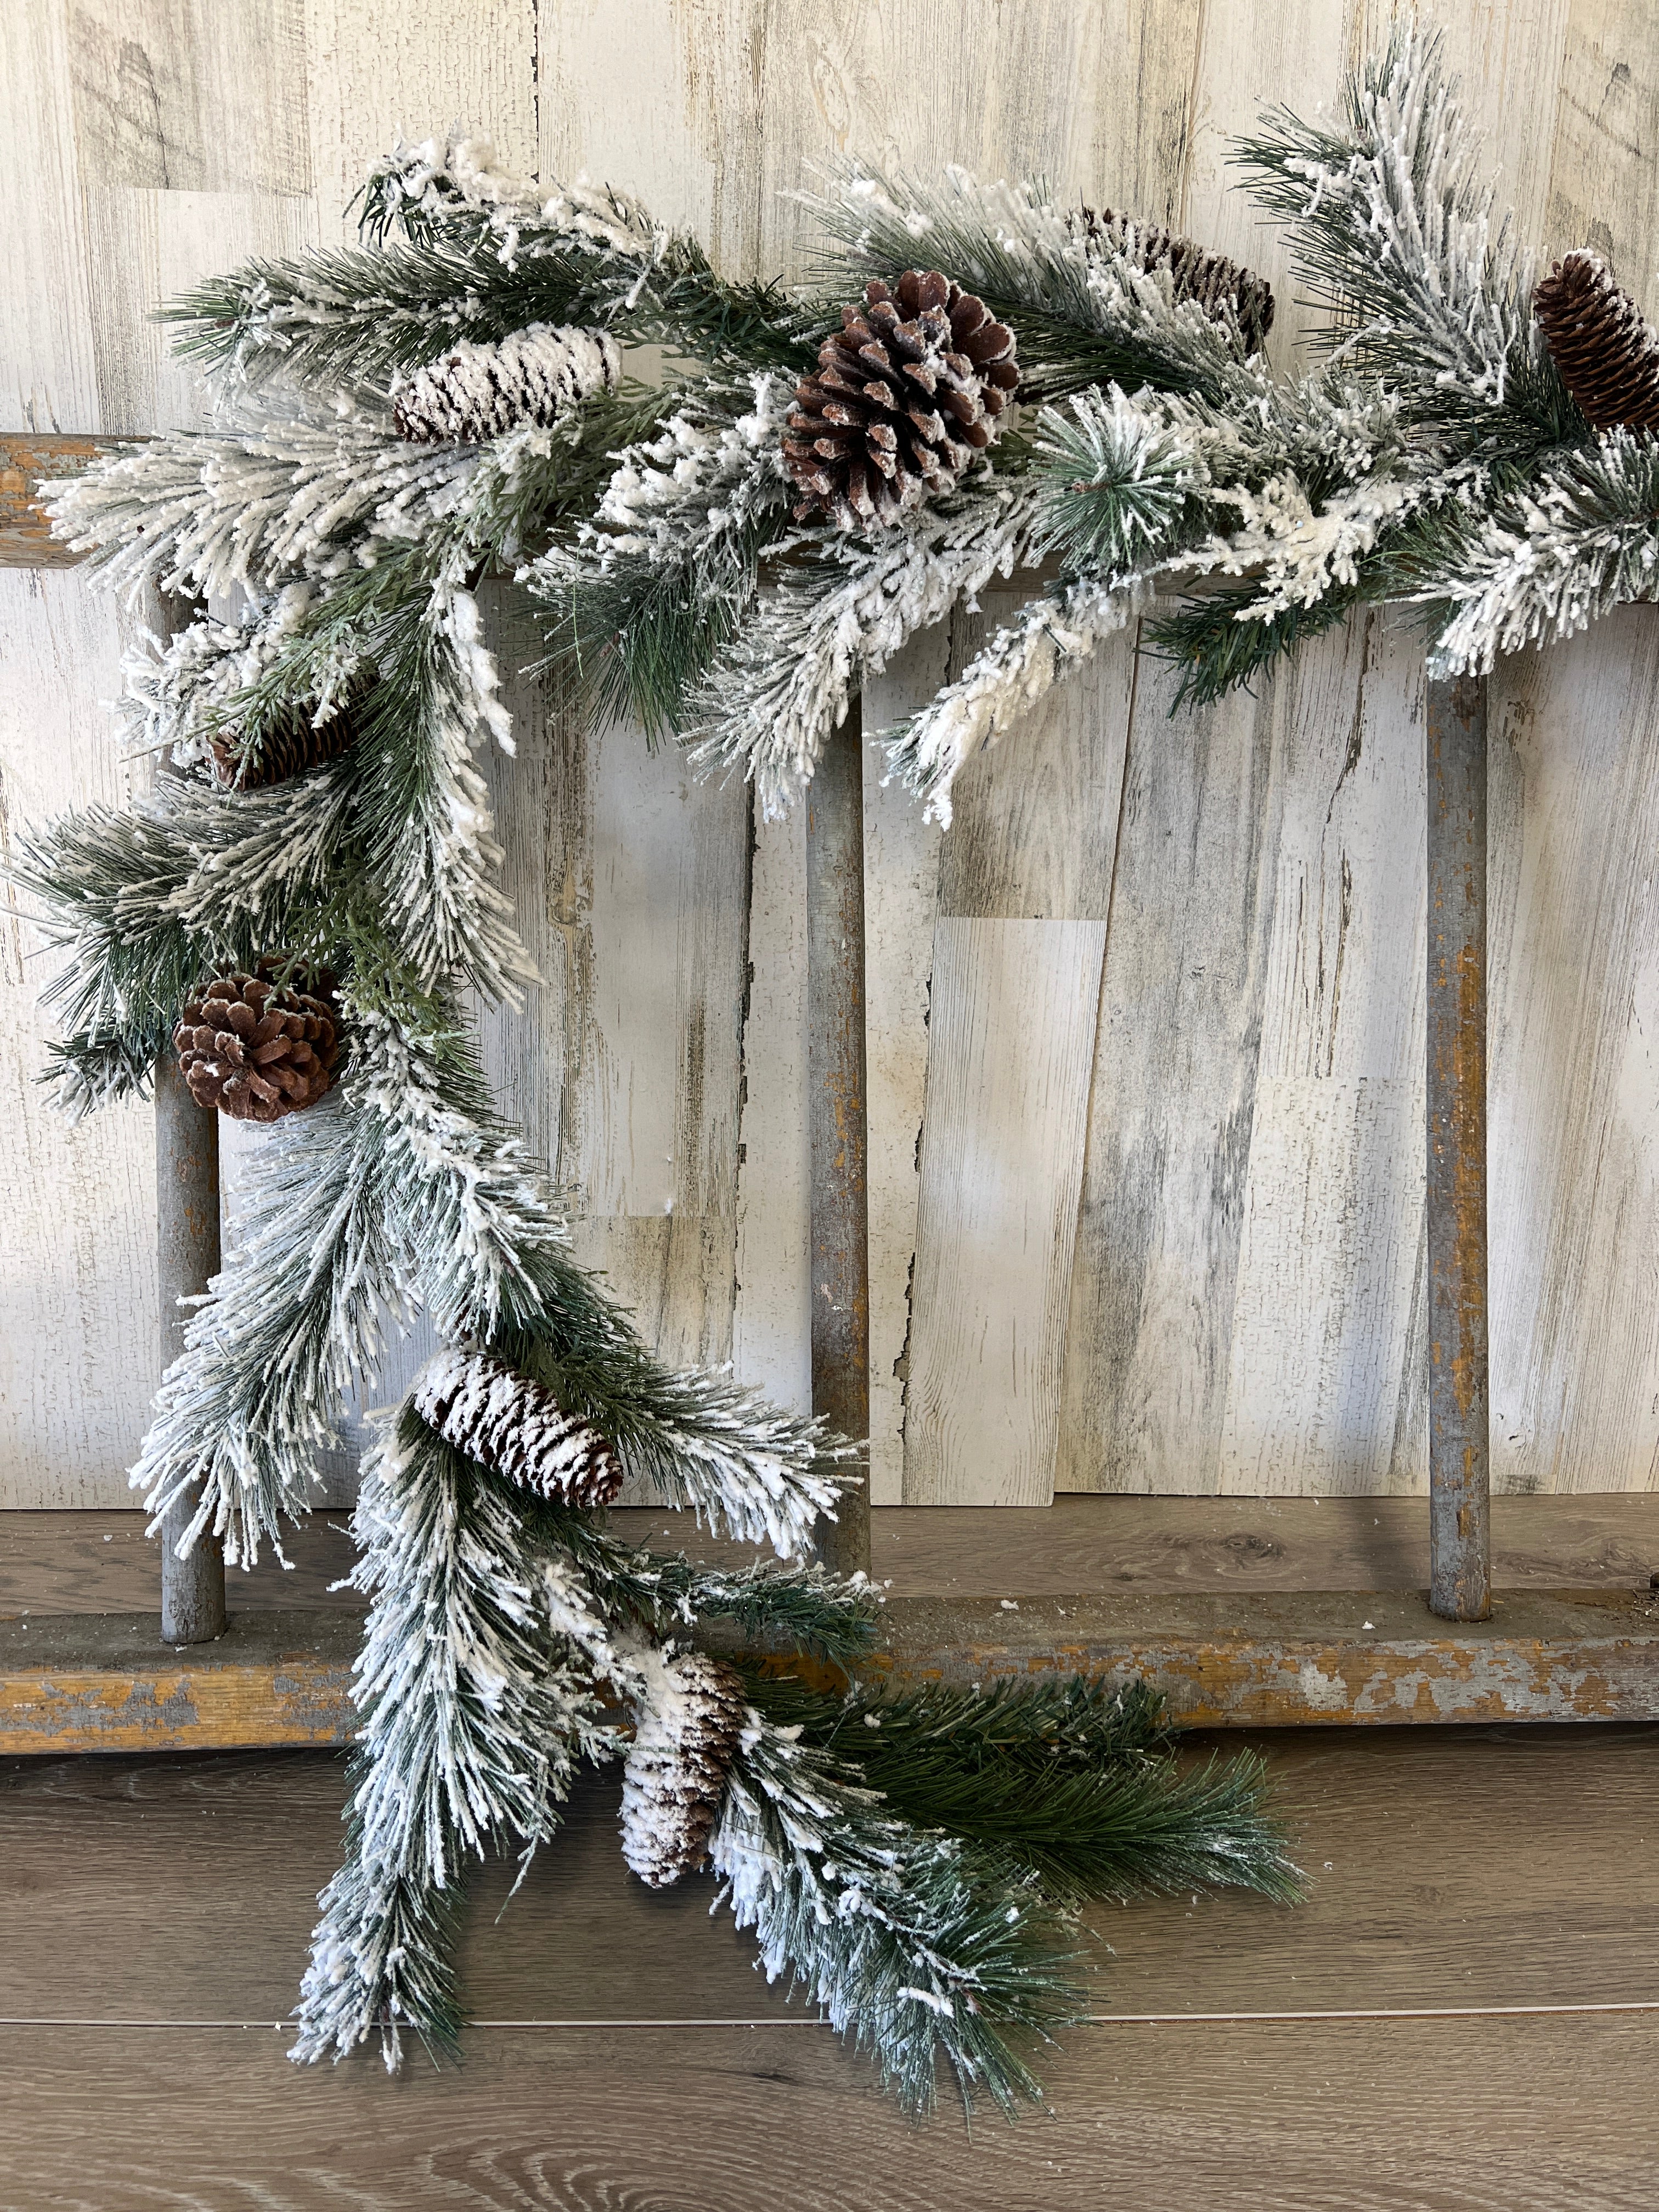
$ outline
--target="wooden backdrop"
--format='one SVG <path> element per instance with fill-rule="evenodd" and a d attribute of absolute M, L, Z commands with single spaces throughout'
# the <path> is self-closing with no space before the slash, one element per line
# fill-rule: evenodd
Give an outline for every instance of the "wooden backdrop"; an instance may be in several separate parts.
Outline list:
<path fill-rule="evenodd" d="M 1066 1490 L 1395 1492 L 1423 1485 L 1423 681 L 1411 636 L 1371 613 L 1255 696 L 1171 720 L 1167 673 L 1128 637 L 965 781 L 948 837 L 872 777 L 867 806 L 875 1493 L 878 1501 L 1034 1502 Z M 734 272 L 793 267 L 799 223 L 787 191 L 831 147 L 925 171 L 953 159 L 1169 222 L 1265 270 L 1280 293 L 1275 356 L 1294 361 L 1299 325 L 1275 238 L 1229 184 L 1225 149 L 1264 96 L 1316 106 L 1402 10 L 1368 0 L 11 0 L 0 12 L 8 129 L 0 145 L 0 428 L 138 431 L 199 419 L 200 395 L 167 358 L 149 311 L 204 270 L 342 235 L 341 210 L 377 150 L 466 117 L 516 166 L 614 179 L 702 234 Z M 722 1360 L 795 1401 L 806 1385 L 802 823 L 755 830 L 744 790 L 702 787 L 624 728 L 590 736 L 520 684 L 520 757 L 491 765 L 524 921 L 546 980 L 529 1021 L 489 1024 L 489 1057 L 506 1097 L 581 1197 L 581 1244 L 674 1353 Z M 1658 1481 L 1659 981 L 1651 860 L 1659 820 L 1659 627 L 1644 610 L 1494 679 L 1492 1028 L 1494 1472 L 1510 1490 L 1645 1489 Z M 0 912 L 0 1504 L 118 1504 L 154 1375 L 153 1166 L 143 1109 L 67 1129 L 35 1095 L 40 970 L 23 916 Z M 1547 253 L 1588 242 L 1659 313 L 1653 254 L 1659 75 L 1649 0 L 1457 0 L 1447 31 L 1528 244 Z M 68 569 L 0 574 L 0 833 L 125 783 L 100 703 L 115 693 L 126 617 Z M 969 652 L 992 604 L 918 643 L 866 702 L 877 728 Z"/>

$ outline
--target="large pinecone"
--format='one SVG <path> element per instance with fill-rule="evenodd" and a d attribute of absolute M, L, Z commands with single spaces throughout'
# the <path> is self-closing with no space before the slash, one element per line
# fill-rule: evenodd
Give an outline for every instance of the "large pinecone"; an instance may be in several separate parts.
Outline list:
<path fill-rule="evenodd" d="M 525 423 L 550 426 L 590 394 L 615 386 L 621 373 L 621 349 L 608 331 L 535 324 L 496 343 L 461 342 L 445 357 L 411 374 L 393 389 L 395 427 L 403 439 L 419 443 L 483 442 Z"/>
<path fill-rule="evenodd" d="M 1213 319 L 1230 308 L 1246 356 L 1260 352 L 1273 324 L 1275 304 L 1270 284 L 1247 268 L 1163 227 L 1142 222 L 1109 209 L 1097 210 L 1085 207 L 1081 210 L 1085 228 L 1144 271 L 1168 269 L 1175 301 L 1195 301 Z"/>
<path fill-rule="evenodd" d="M 510 1480 L 547 1498 L 587 1510 L 610 1504 L 623 1485 L 623 1468 L 603 1435 L 561 1407 L 550 1389 L 493 1355 L 468 1348 L 453 1348 L 436 1356 L 416 1379 L 415 1405 L 422 1419 L 458 1449 Z"/>
<path fill-rule="evenodd" d="M 173 1043 L 186 1084 L 196 1103 L 240 1120 L 267 1123 L 313 1103 L 331 1087 L 337 1051 L 337 1012 L 328 997 L 272 981 L 269 975 L 239 973 L 206 981 L 191 994 L 173 1030 Z"/>
<path fill-rule="evenodd" d="M 1535 288 L 1533 304 L 1549 351 L 1565 385 L 1584 416 L 1597 431 L 1620 427 L 1659 431 L 1659 337 L 1633 300 L 1617 285 L 1607 265 L 1595 254 L 1581 250 L 1568 253 Z"/>
<path fill-rule="evenodd" d="M 940 273 L 909 270 L 891 287 L 878 279 L 866 286 L 864 306 L 842 308 L 842 327 L 819 348 L 817 373 L 800 380 L 781 445 L 789 472 L 805 495 L 793 511 L 798 520 L 820 512 L 843 529 L 892 523 L 928 494 L 946 491 L 998 434 L 998 420 L 1019 382 L 1013 335 L 982 304 Z"/>
<path fill-rule="evenodd" d="M 622 1809 L 623 1852 L 629 1867 L 652 1887 L 666 1887 L 702 1863 L 744 1724 L 746 1702 L 742 1678 L 731 1668 L 703 1654 L 688 1653 L 661 1662 L 652 1702 L 635 1711 L 635 1735 L 625 1759 Z"/>
<path fill-rule="evenodd" d="M 289 702 L 261 728 L 257 750 L 244 751 L 240 731 L 216 733 L 210 741 L 216 781 L 222 789 L 248 790 L 266 787 L 325 764 L 355 743 L 361 731 L 362 695 L 352 695 L 320 724 L 313 722 L 314 703 Z"/>

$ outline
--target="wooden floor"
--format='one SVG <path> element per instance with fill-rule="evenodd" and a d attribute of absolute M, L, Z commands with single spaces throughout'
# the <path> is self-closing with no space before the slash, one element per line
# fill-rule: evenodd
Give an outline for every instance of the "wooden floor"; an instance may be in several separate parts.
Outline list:
<path fill-rule="evenodd" d="M 463 2069 L 388 2080 L 373 2058 L 300 2072 L 283 2055 L 315 1902 L 338 1851 L 343 1763 L 332 1753 L 13 1761 L 0 1768 L 0 2207 L 25 2212 L 1618 2212 L 1652 2203 L 1659 2152 L 1659 1728 L 1298 1731 L 1258 1738 L 1314 1889 L 1295 1912 L 1243 1897 L 1182 1898 L 1103 1916 L 1096 2019 L 1047 2057 L 1052 2116 L 905 2123 L 829 2031 L 763 1982 L 703 1881 L 655 1897 L 627 1875 L 616 1846 L 616 1784 L 595 1778 L 506 1913 L 507 1874 L 492 1869 L 472 1898 L 464 1958 L 474 2027 Z M 1048 1515 L 999 1514 L 999 1571 L 1054 1590 L 1115 1571 L 1151 1588 L 1282 1587 L 1376 1569 L 1407 1583 L 1421 1503 L 1376 1500 L 1358 1510 L 1224 1503 L 1080 1500 Z M 155 1559 L 134 1516 L 0 1516 L 0 1613 L 153 1604 Z M 1646 1500 L 1517 1500 L 1498 1522 L 1499 1580 L 1645 1582 L 1656 1525 Z M 982 1579 L 982 1515 L 880 1514 L 877 1565 L 913 1591 Z M 317 1527 L 280 1596 L 321 1604 L 349 1548 Z"/>
<path fill-rule="evenodd" d="M 1423 1498 L 1296 1499 L 1186 1498 L 1074 1495 L 1047 1509 L 878 1508 L 872 1514 L 872 1572 L 896 1593 L 955 1596 L 989 1589 L 1023 1597 L 1117 1589 L 1156 1593 L 1213 1589 L 1396 1591 L 1427 1587 L 1427 1503 Z M 0 1613 L 146 1611 L 158 1606 L 159 1559 L 141 1511 L 0 1511 Z M 1659 1492 L 1498 1498 L 1492 1501 L 1494 1583 L 1510 1589 L 1645 1588 L 1659 1566 Z M 255 1571 L 228 1577 L 232 1607 L 362 1607 L 361 1596 L 329 1587 L 349 1571 L 354 1556 L 344 1510 L 320 1512 L 286 1537 L 292 1571 L 266 1559 Z M 751 1555 L 703 1537 L 686 1516 L 635 1509 L 612 1513 L 611 1522 L 634 1540 L 707 1558 Z"/>

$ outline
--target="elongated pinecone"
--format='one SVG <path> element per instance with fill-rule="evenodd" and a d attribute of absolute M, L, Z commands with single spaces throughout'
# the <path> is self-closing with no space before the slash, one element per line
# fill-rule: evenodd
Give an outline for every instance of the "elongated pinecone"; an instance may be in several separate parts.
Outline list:
<path fill-rule="evenodd" d="M 1141 222 L 1111 210 L 1085 209 L 1082 221 L 1090 235 L 1103 240 L 1137 268 L 1150 273 L 1167 268 L 1175 301 L 1195 301 L 1213 319 L 1230 309 L 1246 356 L 1261 350 L 1273 325 L 1276 305 L 1269 283 L 1248 269 L 1160 226 Z"/>
<path fill-rule="evenodd" d="M 651 1702 L 635 1711 L 635 1735 L 625 1759 L 622 1808 L 623 1852 L 628 1865 L 650 1887 L 666 1887 L 702 1863 L 744 1723 L 746 1701 L 742 1678 L 731 1668 L 702 1654 L 687 1653 L 661 1662 Z"/>
<path fill-rule="evenodd" d="M 313 722 L 314 706 L 296 702 L 289 703 L 262 728 L 256 751 L 243 752 L 240 732 L 217 732 L 210 740 L 216 781 L 224 789 L 250 790 L 266 787 L 325 764 L 348 749 L 361 733 L 361 696 L 355 696 L 343 702 L 321 723 Z"/>
<path fill-rule="evenodd" d="M 197 1103 L 239 1119 L 264 1123 L 312 1104 L 326 1092 L 332 1080 L 337 1049 L 337 1014 L 329 998 L 273 981 L 267 974 L 238 973 L 202 983 L 188 1000 L 173 1030 L 173 1044 L 186 1085 Z"/>
<path fill-rule="evenodd" d="M 981 301 L 937 272 L 909 270 L 891 287 L 879 279 L 866 286 L 864 306 L 842 308 L 842 327 L 819 348 L 817 373 L 800 380 L 782 443 L 787 466 L 805 495 L 793 511 L 798 520 L 821 512 L 842 529 L 890 524 L 929 494 L 949 490 L 976 455 L 992 443 L 1018 381 L 1013 334 L 992 317 Z"/>
<path fill-rule="evenodd" d="M 440 1352 L 423 1370 L 415 1386 L 414 1404 L 423 1419 L 457 1448 L 516 1483 L 546 1498 L 587 1510 L 610 1504 L 621 1487 L 623 1470 L 605 1439 L 594 1429 L 564 1412 L 549 1389 L 493 1355 L 465 1347 Z"/>
<path fill-rule="evenodd" d="M 1634 301 L 1617 285 L 1607 265 L 1596 255 L 1582 249 L 1568 253 L 1534 289 L 1534 307 L 1553 360 L 1581 411 L 1597 431 L 1619 427 L 1652 431 L 1659 428 L 1659 337 Z"/>
<path fill-rule="evenodd" d="M 403 379 L 393 389 L 394 420 L 399 435 L 413 443 L 483 442 L 524 423 L 550 426 L 592 393 L 615 387 L 622 370 L 619 343 L 607 331 L 536 324 L 494 343 L 461 341 L 448 355 Z"/>

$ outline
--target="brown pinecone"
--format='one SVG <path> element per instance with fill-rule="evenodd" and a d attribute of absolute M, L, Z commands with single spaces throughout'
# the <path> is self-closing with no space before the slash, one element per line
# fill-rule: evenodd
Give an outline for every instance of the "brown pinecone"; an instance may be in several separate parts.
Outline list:
<path fill-rule="evenodd" d="M 806 495 L 793 509 L 799 521 L 821 512 L 842 529 L 892 523 L 927 495 L 947 490 L 998 434 L 997 418 L 1009 404 L 1018 381 L 1013 334 L 992 317 L 981 301 L 937 272 L 908 270 L 891 287 L 878 279 L 866 286 L 864 306 L 842 308 L 842 329 L 824 340 L 818 351 L 819 371 L 801 380 L 781 445 L 790 474 Z"/>
<path fill-rule="evenodd" d="M 598 1431 L 562 1409 L 550 1389 L 491 1354 L 462 1347 L 444 1351 L 428 1364 L 414 1386 L 415 1407 L 427 1423 L 461 1451 L 527 1489 L 586 1510 L 610 1504 L 621 1487 L 623 1471 L 607 1442 Z"/>
<path fill-rule="evenodd" d="M 348 749 L 360 734 L 361 696 L 354 696 L 337 704 L 334 712 L 319 725 L 313 720 L 313 705 L 289 702 L 262 729 L 256 751 L 244 755 L 240 732 L 216 733 L 210 740 L 216 781 L 222 789 L 248 790 L 266 787 L 323 765 Z"/>
<path fill-rule="evenodd" d="M 271 981 L 268 975 L 240 973 L 206 981 L 191 994 L 173 1030 L 173 1043 L 186 1084 L 196 1103 L 240 1120 L 267 1123 L 313 1103 L 331 1087 L 337 1050 L 337 1013 L 329 999 Z"/>
<path fill-rule="evenodd" d="M 1597 431 L 1619 427 L 1650 431 L 1659 429 L 1659 337 L 1633 300 L 1617 285 L 1607 265 L 1594 253 L 1582 250 L 1569 252 L 1534 289 L 1534 307 L 1551 356 L 1573 399 Z"/>
<path fill-rule="evenodd" d="M 688 1652 L 663 1662 L 655 1699 L 635 1712 L 635 1735 L 625 1759 L 622 1809 L 623 1852 L 629 1867 L 651 1887 L 666 1887 L 702 1863 L 744 1724 L 746 1701 L 742 1679 L 732 1668 L 702 1654 Z"/>
<path fill-rule="evenodd" d="M 1090 234 L 1103 240 L 1136 267 L 1150 273 L 1166 267 L 1170 274 L 1173 299 L 1177 301 L 1196 301 L 1211 317 L 1218 317 L 1224 307 L 1231 308 L 1247 356 L 1261 350 L 1273 325 L 1276 306 L 1269 283 L 1246 268 L 1162 227 L 1141 222 L 1109 209 L 1097 211 L 1085 206 L 1081 216 Z"/>

